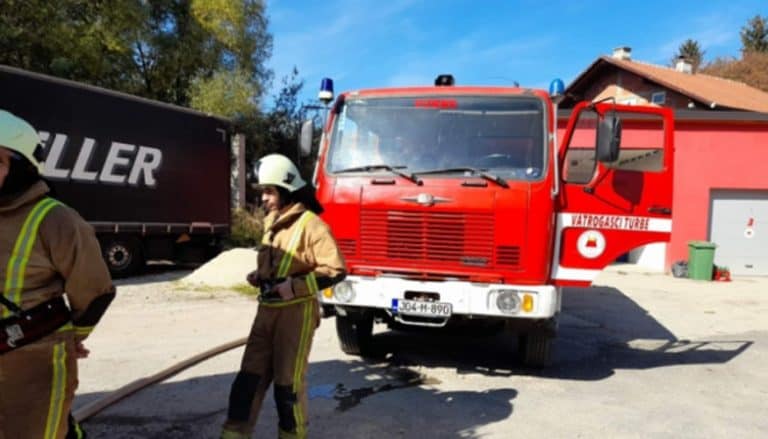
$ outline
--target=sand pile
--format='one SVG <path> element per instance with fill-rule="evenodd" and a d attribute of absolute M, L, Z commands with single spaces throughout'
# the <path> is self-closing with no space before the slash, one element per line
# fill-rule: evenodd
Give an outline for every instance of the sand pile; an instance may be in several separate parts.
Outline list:
<path fill-rule="evenodd" d="M 215 258 L 203 265 L 181 280 L 182 283 L 217 287 L 231 287 L 237 285 L 247 284 L 246 279 L 247 274 L 256 269 L 257 254 L 255 250 L 243 248 L 236 248 L 221 253 Z"/>

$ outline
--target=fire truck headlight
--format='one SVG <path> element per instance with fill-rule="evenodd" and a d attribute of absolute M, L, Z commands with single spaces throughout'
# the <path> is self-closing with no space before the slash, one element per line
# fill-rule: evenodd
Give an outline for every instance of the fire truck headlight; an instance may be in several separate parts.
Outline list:
<path fill-rule="evenodd" d="M 355 296 L 355 292 L 353 286 L 350 282 L 346 281 L 342 281 L 333 287 L 333 291 L 334 295 L 338 301 L 342 302 L 347 303 L 351 302 Z"/>
<path fill-rule="evenodd" d="M 520 299 L 518 296 L 517 291 L 513 290 L 496 290 L 496 304 L 497 308 L 502 312 L 506 314 L 510 314 L 518 312 L 520 308 Z"/>

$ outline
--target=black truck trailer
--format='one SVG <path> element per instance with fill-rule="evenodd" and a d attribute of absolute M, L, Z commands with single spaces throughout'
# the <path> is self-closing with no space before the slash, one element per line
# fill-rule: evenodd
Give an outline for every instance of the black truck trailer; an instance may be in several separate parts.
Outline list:
<path fill-rule="evenodd" d="M 26 120 L 38 130 L 46 154 L 42 172 L 51 185 L 56 198 L 77 210 L 96 230 L 105 259 L 114 276 L 123 276 L 134 272 L 148 260 L 169 260 L 179 262 L 199 262 L 213 256 L 229 231 L 231 198 L 231 127 L 228 121 L 188 109 L 109 90 L 0 65 L 0 107 Z"/>

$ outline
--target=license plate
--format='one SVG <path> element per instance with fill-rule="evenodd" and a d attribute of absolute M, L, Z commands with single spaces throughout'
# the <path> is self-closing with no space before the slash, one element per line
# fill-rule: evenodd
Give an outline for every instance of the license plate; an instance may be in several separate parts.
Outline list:
<path fill-rule="evenodd" d="M 452 312 L 452 306 L 450 303 L 436 302 L 417 301 L 402 299 L 393 299 L 393 310 L 402 314 L 423 316 L 432 317 L 450 317 Z"/>

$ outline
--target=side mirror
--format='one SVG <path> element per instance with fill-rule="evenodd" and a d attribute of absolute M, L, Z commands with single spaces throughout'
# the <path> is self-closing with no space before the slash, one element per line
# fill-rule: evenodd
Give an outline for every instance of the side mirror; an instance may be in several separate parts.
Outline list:
<path fill-rule="evenodd" d="M 596 140 L 597 146 L 597 160 L 603 162 L 613 162 L 618 159 L 621 139 L 621 120 L 613 114 L 609 114 L 604 116 L 598 123 Z"/>
<path fill-rule="evenodd" d="M 302 124 L 300 132 L 299 143 L 299 151 L 301 156 L 306 157 L 310 155 L 312 147 L 312 140 L 314 129 L 314 124 L 312 120 L 305 120 Z"/>

